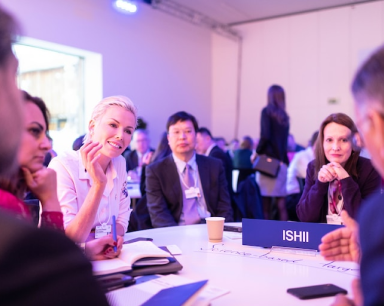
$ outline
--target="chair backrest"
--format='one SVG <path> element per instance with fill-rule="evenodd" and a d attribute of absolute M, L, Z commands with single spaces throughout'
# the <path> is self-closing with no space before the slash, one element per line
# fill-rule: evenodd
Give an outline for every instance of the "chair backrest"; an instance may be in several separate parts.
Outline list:
<path fill-rule="evenodd" d="M 237 194 L 233 197 L 242 215 L 242 218 L 260 219 L 264 219 L 263 211 L 262 206 L 262 199 L 259 187 L 255 179 L 255 174 L 250 174 L 252 175 L 247 176 L 243 181 L 239 183 L 238 190 Z"/>
<path fill-rule="evenodd" d="M 305 178 L 303 178 L 297 177 L 298 182 L 300 187 L 300 193 L 302 194 L 304 190 L 305 180 Z"/>
<path fill-rule="evenodd" d="M 237 181 L 237 190 L 238 188 L 240 183 L 245 180 L 250 176 L 254 174 L 255 174 L 256 170 L 255 169 L 247 168 L 240 168 L 236 169 L 239 170 L 239 173 Z"/>
<path fill-rule="evenodd" d="M 136 204 L 135 210 L 134 212 L 137 220 L 138 226 L 138 230 L 150 229 L 153 228 L 149 212 L 147 205 L 147 200 L 146 193 Z"/>

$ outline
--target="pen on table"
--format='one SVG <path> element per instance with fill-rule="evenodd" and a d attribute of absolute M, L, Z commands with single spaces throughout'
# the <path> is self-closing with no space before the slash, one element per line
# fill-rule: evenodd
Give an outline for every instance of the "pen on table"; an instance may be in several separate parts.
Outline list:
<path fill-rule="evenodd" d="M 114 214 L 112 217 L 112 232 L 114 241 L 117 242 L 116 227 L 116 219 Z M 114 248 L 114 252 L 117 252 L 117 247 L 115 244 Z"/>

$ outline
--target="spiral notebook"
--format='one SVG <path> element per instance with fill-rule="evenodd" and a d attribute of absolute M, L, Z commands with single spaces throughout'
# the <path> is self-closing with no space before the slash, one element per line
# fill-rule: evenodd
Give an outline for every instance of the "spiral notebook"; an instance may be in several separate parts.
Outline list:
<path fill-rule="evenodd" d="M 152 241 L 139 241 L 132 243 L 123 245 L 121 253 L 117 258 L 106 260 L 92 261 L 93 271 L 94 275 L 103 275 L 121 272 L 128 272 L 132 270 L 134 266 L 138 265 L 142 269 L 154 265 L 158 266 L 161 265 L 165 265 L 172 261 L 170 253 L 157 247 Z M 147 258 L 147 261 L 143 260 Z"/>

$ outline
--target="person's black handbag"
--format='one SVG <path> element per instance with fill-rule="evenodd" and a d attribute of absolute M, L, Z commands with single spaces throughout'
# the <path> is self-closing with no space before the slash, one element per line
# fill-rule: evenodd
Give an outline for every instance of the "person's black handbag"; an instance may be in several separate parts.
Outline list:
<path fill-rule="evenodd" d="M 257 171 L 267 176 L 273 177 L 273 178 L 277 177 L 280 167 L 280 161 L 277 159 L 263 155 L 259 155 L 256 159 L 254 163 L 253 168 Z"/>

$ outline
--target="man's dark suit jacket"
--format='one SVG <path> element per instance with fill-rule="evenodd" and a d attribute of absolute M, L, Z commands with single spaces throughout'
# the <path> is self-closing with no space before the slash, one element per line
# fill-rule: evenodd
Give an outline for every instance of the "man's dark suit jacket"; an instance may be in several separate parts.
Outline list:
<path fill-rule="evenodd" d="M 233 168 L 232 161 L 231 157 L 216 145 L 211 150 L 209 154 L 210 157 L 213 157 L 221 160 L 224 167 L 226 180 L 227 178 L 228 189 L 230 196 L 233 196 L 232 179 L 232 172 Z"/>
<path fill-rule="evenodd" d="M 92 266 L 75 244 L 62 233 L 44 229 L 38 229 L 28 225 L 0 211 L 0 305 L 61 305 L 65 306 L 72 305 L 109 305 L 101 289 L 92 274 Z"/>
<path fill-rule="evenodd" d="M 361 208 L 358 219 L 360 235 L 360 241 L 362 256 L 360 268 L 361 279 L 361 283 L 365 306 L 384 305 L 384 221 L 384 195 L 380 193 L 369 200 Z"/>
<path fill-rule="evenodd" d="M 183 206 L 183 196 L 178 171 L 172 155 L 171 155 L 160 161 L 146 166 L 146 176 L 147 204 L 153 227 L 177 226 L 179 222 Z M 233 220 L 233 215 L 223 166 L 221 161 L 213 158 L 200 155 L 196 155 L 196 161 L 198 168 L 204 196 L 208 211 L 214 216 L 225 217 L 227 223 Z"/>
<path fill-rule="evenodd" d="M 138 155 L 136 150 L 132 150 L 134 151 L 128 151 L 124 153 L 123 154 L 123 155 L 126 160 L 126 168 L 127 172 L 134 169 L 138 167 Z M 149 150 L 152 152 L 155 150 L 151 149 Z"/>

